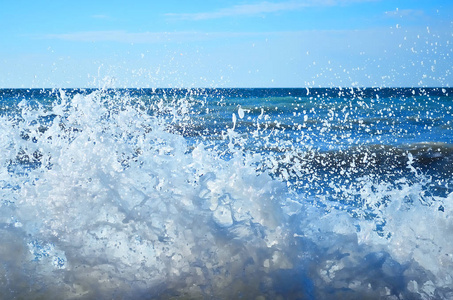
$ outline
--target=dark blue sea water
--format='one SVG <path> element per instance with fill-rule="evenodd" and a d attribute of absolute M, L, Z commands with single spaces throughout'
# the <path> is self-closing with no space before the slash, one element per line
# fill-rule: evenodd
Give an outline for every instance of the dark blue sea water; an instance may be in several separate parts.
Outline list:
<path fill-rule="evenodd" d="M 339 89 L 146 89 L 0 90 L 0 298 L 11 299 L 318 299 L 453 299 L 453 88 L 401 89 Z"/>

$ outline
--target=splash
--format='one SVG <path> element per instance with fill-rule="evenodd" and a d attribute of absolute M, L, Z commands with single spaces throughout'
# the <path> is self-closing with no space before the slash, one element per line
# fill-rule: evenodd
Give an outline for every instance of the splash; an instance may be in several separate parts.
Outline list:
<path fill-rule="evenodd" d="M 195 91 L 138 96 L 126 91 L 96 90 L 72 92 L 58 91 L 34 100 L 25 99 L 10 107 L 0 118 L 2 152 L 0 178 L 2 200 L 0 208 L 1 246 L 0 289 L 8 298 L 51 297 L 79 299 L 106 298 L 209 298 L 221 299 L 264 297 L 268 298 L 305 299 L 384 297 L 391 299 L 413 299 L 448 298 L 452 296 L 453 247 L 446 236 L 453 229 L 452 210 L 453 192 L 429 193 L 430 177 L 422 171 L 415 159 L 431 152 L 422 147 L 413 149 L 362 147 L 332 152 L 306 147 L 310 140 L 299 133 L 301 147 L 292 147 L 281 133 L 289 128 L 275 122 L 267 109 L 244 105 L 231 106 L 224 117 L 216 116 L 203 93 Z M 404 169 L 395 181 L 377 172 L 382 165 Z M 206 119 L 202 112 L 214 117 L 213 125 L 225 118 L 229 126 L 202 126 Z M 397 165 L 381 161 L 389 154 L 397 158 Z M 327 120 L 319 131 L 328 130 Z M 270 151 L 285 147 L 285 152 Z M 293 99 L 286 98 L 283 107 Z M 311 118 L 301 117 L 307 124 Z"/>

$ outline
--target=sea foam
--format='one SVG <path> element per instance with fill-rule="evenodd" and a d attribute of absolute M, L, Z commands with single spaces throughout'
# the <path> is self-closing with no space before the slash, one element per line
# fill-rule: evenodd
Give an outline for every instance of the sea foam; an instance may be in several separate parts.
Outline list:
<path fill-rule="evenodd" d="M 15 116 L 0 116 L 2 156 L 0 174 L 2 202 L 0 207 L 1 243 L 0 287 L 2 296 L 10 299 L 49 297 L 71 299 L 204 298 L 221 299 L 262 297 L 277 299 L 359 299 L 364 297 L 395 299 L 447 299 L 453 297 L 453 246 L 447 237 L 453 228 L 452 209 L 453 193 L 424 202 L 423 175 L 417 173 L 419 180 L 403 180 L 390 184 L 365 175 L 355 179 L 355 184 L 342 186 L 343 194 L 353 194 L 359 208 L 354 210 L 322 198 L 315 198 L 295 188 L 282 175 L 282 166 L 290 172 L 291 164 L 276 161 L 274 170 L 263 164 L 266 154 L 246 151 L 240 141 L 245 138 L 231 128 L 222 135 L 228 148 L 218 148 L 202 139 L 190 144 L 181 132 L 192 125 L 190 96 L 173 99 L 157 98 L 147 101 L 121 94 L 112 95 L 101 90 L 67 96 L 63 91 L 51 105 L 32 105 L 24 100 L 18 105 L 20 112 Z M 245 118 L 246 110 L 240 107 L 237 112 L 240 119 Z M 304 165 L 298 165 L 299 176 L 304 176 Z M 406 167 L 413 167 L 409 158 Z"/>

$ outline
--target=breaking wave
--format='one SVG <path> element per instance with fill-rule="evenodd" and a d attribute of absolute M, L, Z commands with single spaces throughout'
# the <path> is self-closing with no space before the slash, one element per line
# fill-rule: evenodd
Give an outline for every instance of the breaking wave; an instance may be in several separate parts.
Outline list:
<path fill-rule="evenodd" d="M 204 298 L 221 299 L 265 297 L 271 299 L 353 299 L 374 298 L 397 299 L 453 299 L 453 246 L 449 237 L 453 229 L 453 193 L 451 185 L 453 145 L 441 141 L 400 145 L 365 144 L 334 149 L 311 148 L 304 137 L 285 118 L 281 123 L 265 121 L 273 102 L 264 110 L 255 104 L 239 105 L 225 101 L 228 113 L 221 116 L 210 114 L 208 100 L 202 95 L 185 94 L 165 95 L 154 93 L 143 95 L 103 90 L 66 92 L 62 90 L 22 99 L 17 97 L 1 110 L 0 207 L 0 289 L 3 296 L 10 299 L 55 297 L 68 299 L 119 298 L 133 299 Z M 320 133 L 327 123 L 311 118 Z M 300 147 L 287 140 L 298 134 Z"/>

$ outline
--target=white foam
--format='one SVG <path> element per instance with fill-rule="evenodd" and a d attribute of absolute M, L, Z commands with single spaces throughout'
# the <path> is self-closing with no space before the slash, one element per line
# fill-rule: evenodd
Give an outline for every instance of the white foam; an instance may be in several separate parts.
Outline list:
<path fill-rule="evenodd" d="M 21 221 L 24 241 L 17 244 L 28 244 L 29 254 L 19 258 L 35 268 L 35 273 L 45 272 L 43 279 L 44 290 L 63 293 L 67 297 L 136 293 L 137 289 L 153 290 L 154 286 L 164 283 L 165 289 L 172 290 L 173 284 L 187 291 L 193 284 L 208 285 L 202 293 L 219 293 L 238 281 L 237 273 L 253 256 L 251 271 L 261 265 L 268 250 L 270 257 L 275 256 L 275 249 L 284 239 L 273 234 L 282 222 L 282 214 L 278 212 L 277 198 L 283 186 L 264 174 L 259 176 L 240 158 L 228 162 L 220 160 L 216 154 L 200 145 L 192 153 L 188 153 L 184 138 L 167 132 L 158 119 L 132 107 L 116 109 L 113 102 L 104 102 L 102 95 L 96 93 L 86 96 L 76 95 L 66 107 L 57 104 L 53 112 L 57 114 L 52 125 L 43 133 L 30 125 L 42 111 L 25 113 L 27 121 L 9 129 L 12 139 L 6 140 L 18 151 L 22 149 L 29 155 L 38 150 L 41 156 L 41 165 L 26 171 L 25 181 L 16 192 L 9 190 L 17 199 L 14 205 L 14 217 Z M 74 278 L 68 282 L 55 281 L 60 269 Z M 27 131 L 31 139 L 36 138 L 36 143 L 28 143 L 18 137 L 20 131 Z M 34 261 L 33 255 L 48 258 Z M 94 289 L 92 281 L 99 282 Z M 270 269 L 280 267 L 275 263 Z M 3 177 L 8 176 L 2 168 Z M 20 291 L 12 289 L 20 296 Z"/>
<path fill-rule="evenodd" d="M 372 177 L 358 179 L 361 189 L 347 191 L 360 198 L 363 210 L 370 209 L 376 218 L 354 217 L 344 211 L 330 208 L 328 199 L 310 199 L 287 188 L 287 181 L 274 179 L 265 171 L 256 171 L 264 154 L 250 155 L 242 149 L 240 136 L 230 128 L 223 137 L 229 141 L 230 160 L 222 159 L 216 149 L 198 142 L 191 150 L 181 135 L 173 133 L 172 125 L 185 126 L 191 104 L 186 100 L 135 104 L 127 97 L 107 96 L 101 90 L 88 95 L 60 96 L 60 102 L 49 109 L 30 109 L 22 102 L 22 121 L 0 117 L 0 146 L 5 154 L 0 159 L 0 184 L 3 202 L 0 207 L 0 254 L 2 258 L 0 287 L 6 297 L 51 297 L 85 299 L 100 297 L 138 298 L 142 297 L 247 298 L 263 297 L 324 298 L 335 293 L 339 298 L 360 297 L 447 298 L 452 295 L 453 246 L 447 237 L 452 230 L 453 194 L 429 204 L 406 200 L 423 198 L 423 188 L 417 183 L 402 181 L 395 185 L 372 181 Z M 46 131 L 40 128 L 41 116 L 54 116 Z M 31 161 L 31 166 L 25 169 L 14 163 L 18 158 Z M 271 155 L 265 160 L 272 161 L 272 170 L 277 170 L 281 161 Z M 386 224 L 380 233 L 376 228 L 376 219 Z M 245 116 L 239 107 L 238 113 L 240 120 Z M 439 210 L 434 204 L 442 204 L 444 212 Z M 238 119 L 233 113 L 233 129 Z M 322 209 L 316 207 L 317 200 L 321 203 Z M 155 109 L 151 115 L 145 108 Z"/>

